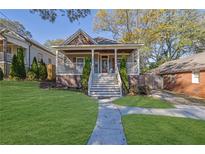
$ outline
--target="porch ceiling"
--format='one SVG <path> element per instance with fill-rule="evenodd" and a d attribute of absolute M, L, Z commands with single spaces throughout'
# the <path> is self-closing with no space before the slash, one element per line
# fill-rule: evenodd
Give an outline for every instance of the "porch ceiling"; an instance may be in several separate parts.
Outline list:
<path fill-rule="evenodd" d="M 92 54 L 91 50 L 61 50 L 61 52 L 63 52 L 65 54 Z M 95 49 L 95 53 L 111 54 L 114 54 L 114 49 L 110 50 L 112 49 L 107 49 L 101 50 Z M 119 49 L 117 50 L 118 54 L 121 53 L 130 53 L 134 50 L 136 49 Z"/>
<path fill-rule="evenodd" d="M 129 49 L 131 50 L 139 48 L 141 46 L 143 46 L 143 44 L 111 44 L 107 45 L 69 45 L 55 46 L 51 46 L 57 50 L 67 51 L 70 50 L 78 50 L 82 51 L 89 50 L 104 50 L 102 51 L 107 50 L 115 50 L 113 49 L 122 50 Z"/>

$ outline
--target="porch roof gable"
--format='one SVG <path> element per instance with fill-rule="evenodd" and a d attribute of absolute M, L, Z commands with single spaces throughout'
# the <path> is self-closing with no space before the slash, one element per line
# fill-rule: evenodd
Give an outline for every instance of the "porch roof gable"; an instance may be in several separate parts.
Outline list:
<path fill-rule="evenodd" d="M 128 43 L 124 44 L 100 44 L 84 45 L 67 45 L 55 46 L 51 46 L 57 50 L 84 50 L 99 49 L 135 49 L 141 46 L 143 46 L 143 44 L 141 43 Z"/>
<path fill-rule="evenodd" d="M 73 45 L 71 44 L 76 38 L 77 43 L 76 41 L 76 46 L 78 42 L 80 44 L 86 44 L 84 43 L 89 44 L 97 44 L 97 42 L 84 31 L 81 29 L 79 29 L 79 30 L 74 33 L 74 34 L 69 37 L 64 41 L 63 45 L 70 45 L 68 44 Z M 86 38 L 85 39 L 85 41 L 82 40 L 82 37 Z"/>

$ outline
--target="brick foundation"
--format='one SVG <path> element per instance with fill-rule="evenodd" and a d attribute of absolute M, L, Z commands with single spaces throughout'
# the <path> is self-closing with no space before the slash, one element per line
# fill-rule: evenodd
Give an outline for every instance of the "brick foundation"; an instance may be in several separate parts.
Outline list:
<path fill-rule="evenodd" d="M 81 81 L 81 75 L 58 75 L 57 74 L 56 79 L 57 86 L 69 87 L 70 88 L 81 88 L 81 84 L 80 79 Z"/>

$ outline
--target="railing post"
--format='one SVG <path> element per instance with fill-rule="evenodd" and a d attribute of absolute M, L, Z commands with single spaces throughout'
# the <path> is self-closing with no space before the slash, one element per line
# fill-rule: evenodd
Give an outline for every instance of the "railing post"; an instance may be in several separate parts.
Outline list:
<path fill-rule="evenodd" d="M 92 49 L 92 62 L 91 66 L 92 68 L 92 72 L 94 72 L 94 49 Z"/>
<path fill-rule="evenodd" d="M 138 49 L 137 52 L 137 74 L 140 75 L 140 54 Z"/>
<path fill-rule="evenodd" d="M 117 71 L 117 51 L 116 47 L 114 51 L 115 53 L 115 74 Z"/>
<path fill-rule="evenodd" d="M 58 73 L 58 50 L 56 50 L 56 76 Z"/>

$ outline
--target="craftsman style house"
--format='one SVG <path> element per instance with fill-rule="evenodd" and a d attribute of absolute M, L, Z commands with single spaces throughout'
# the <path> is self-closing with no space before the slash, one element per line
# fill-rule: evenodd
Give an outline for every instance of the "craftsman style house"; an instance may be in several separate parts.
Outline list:
<path fill-rule="evenodd" d="M 97 38 L 93 38 L 87 34 L 87 33 L 80 29 L 68 38 L 62 45 L 52 47 L 56 49 L 56 78 L 57 84 L 69 87 L 81 88 L 81 84 L 80 81 L 83 69 L 85 57 L 90 57 L 92 62 L 91 63 L 91 71 L 89 79 L 89 86 L 88 93 L 89 95 L 98 97 L 101 96 L 122 96 L 122 83 L 118 69 L 120 64 L 120 59 L 124 56 L 127 60 L 127 70 L 129 77 L 131 83 L 136 83 L 135 80 L 136 75 L 139 74 L 139 53 L 137 49 L 143 44 L 130 44 L 120 43 L 113 40 L 108 39 L 99 37 Z"/>
<path fill-rule="evenodd" d="M 46 64 L 55 64 L 55 55 L 51 50 L 34 40 L 21 35 L 20 34 L 13 31 L 5 28 L 1 28 L 0 31 L 0 67 L 1 67 L 3 71 L 5 76 L 8 77 L 10 71 L 10 67 L 12 60 L 13 55 L 18 53 L 17 52 L 18 48 L 23 48 L 24 50 L 24 60 L 26 69 L 28 69 L 31 65 L 34 57 L 36 57 L 39 62 L 42 58 Z"/>

